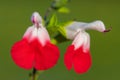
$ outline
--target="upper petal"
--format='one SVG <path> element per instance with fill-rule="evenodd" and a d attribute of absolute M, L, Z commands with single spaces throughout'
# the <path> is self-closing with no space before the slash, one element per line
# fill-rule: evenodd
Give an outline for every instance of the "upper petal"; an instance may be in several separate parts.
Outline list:
<path fill-rule="evenodd" d="M 35 27 L 35 25 L 31 27 L 28 28 L 25 33 L 23 37 L 23 38 L 28 40 L 29 43 L 35 40 L 35 39 L 39 39 L 38 40 L 43 47 L 45 45 L 47 41 L 50 41 L 50 38 L 48 33 L 46 29 L 46 28 L 43 27 L 41 23 L 39 28 Z"/>
<path fill-rule="evenodd" d="M 94 22 L 88 23 L 89 24 L 85 25 L 85 29 L 91 29 L 96 30 L 100 32 L 104 32 L 105 30 L 105 26 L 103 22 L 99 20 L 95 21 L 92 21 Z"/>
<path fill-rule="evenodd" d="M 28 41 L 29 42 L 30 42 L 36 38 L 37 38 L 37 28 L 34 26 L 30 26 L 32 27 L 28 27 L 28 28 L 24 34 L 23 39 L 27 39 Z"/>
<path fill-rule="evenodd" d="M 79 30 L 83 30 L 85 25 L 88 23 L 81 22 L 77 22 L 75 21 L 70 24 L 66 26 L 66 32 L 67 38 L 73 40 L 79 31 Z"/>
<path fill-rule="evenodd" d="M 33 23 L 34 24 L 36 25 L 40 23 L 41 25 L 42 21 L 42 18 L 38 12 L 34 12 L 32 15 L 31 20 Z"/>
<path fill-rule="evenodd" d="M 31 32 L 32 32 L 34 27 L 32 26 L 28 28 L 24 34 L 23 38 L 29 38 L 31 34 Z"/>
<path fill-rule="evenodd" d="M 99 20 L 95 20 L 97 21 L 89 22 L 91 23 L 79 22 L 75 21 L 68 25 L 67 25 L 65 29 L 66 29 L 66 35 L 67 39 L 69 39 L 73 40 L 79 31 L 80 29 L 81 31 L 84 30 L 85 31 L 87 29 L 91 29 L 96 30 L 100 32 L 104 32 L 105 30 L 105 26 L 103 22 Z"/>
<path fill-rule="evenodd" d="M 48 33 L 46 29 L 46 27 L 45 29 L 42 25 L 39 29 L 38 27 L 37 38 L 38 40 L 41 44 L 43 46 L 48 42 L 50 42 L 50 38 Z"/>

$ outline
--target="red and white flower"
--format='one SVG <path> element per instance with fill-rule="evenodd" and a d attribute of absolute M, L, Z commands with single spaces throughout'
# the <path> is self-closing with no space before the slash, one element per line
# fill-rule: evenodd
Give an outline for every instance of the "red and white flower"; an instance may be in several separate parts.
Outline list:
<path fill-rule="evenodd" d="M 19 41 L 14 44 L 11 50 L 11 54 L 12 58 L 16 64 L 22 68 L 27 69 L 36 68 L 34 69 L 41 70 L 46 70 L 53 67 L 57 63 L 59 56 L 59 49 L 55 45 L 50 42 L 50 38 L 47 31 L 45 27 L 43 27 L 42 23 L 42 19 L 40 15 L 38 15 L 40 14 L 36 12 L 34 13 L 33 14 L 31 19 L 34 25 L 28 28 L 23 37 L 22 40 Z"/>
<path fill-rule="evenodd" d="M 107 32 L 110 30 L 106 30 L 104 25 L 103 22 L 98 20 L 99 21 L 95 21 L 90 23 L 78 22 L 74 22 L 70 24 L 66 27 L 67 38 L 73 40 L 72 44 L 69 46 L 68 47 L 64 57 L 64 61 L 65 65 L 69 71 L 70 70 L 71 70 L 73 66 L 74 68 L 74 69 L 77 73 L 81 74 L 87 72 L 91 66 L 92 62 L 91 56 L 90 53 L 90 38 L 88 33 L 86 32 L 85 31 L 85 30 L 90 29 L 96 30 L 100 32 Z"/>

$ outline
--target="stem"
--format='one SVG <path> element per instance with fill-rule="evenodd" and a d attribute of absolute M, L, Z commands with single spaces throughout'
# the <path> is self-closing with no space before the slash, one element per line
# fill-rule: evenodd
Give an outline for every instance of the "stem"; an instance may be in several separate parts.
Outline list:
<path fill-rule="evenodd" d="M 34 67 L 32 73 L 30 73 L 30 80 L 37 80 L 38 76 L 38 75 L 37 71 Z"/>
<path fill-rule="evenodd" d="M 37 72 L 36 74 L 37 71 L 34 67 L 33 72 L 33 80 L 35 80 L 36 76 Z"/>
<path fill-rule="evenodd" d="M 45 13 L 44 20 L 46 21 L 48 16 L 52 9 L 50 6 L 46 11 Z"/>

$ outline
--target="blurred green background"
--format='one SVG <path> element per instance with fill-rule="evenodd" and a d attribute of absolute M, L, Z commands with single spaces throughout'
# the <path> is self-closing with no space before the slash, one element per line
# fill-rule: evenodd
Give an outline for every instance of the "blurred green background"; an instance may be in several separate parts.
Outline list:
<path fill-rule="evenodd" d="M 106 27 L 112 27 L 112 31 L 108 33 L 104 34 L 96 31 L 87 31 L 90 33 L 91 39 L 91 53 L 93 61 L 93 64 L 91 68 L 87 73 L 80 75 L 76 74 L 73 70 L 69 71 L 68 72 L 63 63 L 63 56 L 67 46 L 72 42 L 68 42 L 64 43 L 58 45 L 61 51 L 61 57 L 57 65 L 53 68 L 42 73 L 40 77 L 39 76 L 39 80 L 120 80 L 120 0 L 71 0 L 71 1 L 68 5 L 69 9 L 70 7 L 71 13 L 69 14 L 63 14 L 59 15 L 61 21 L 66 21 L 70 19 L 75 19 L 79 21 L 89 22 L 100 19 L 101 20 L 105 23 Z M 0 80 L 28 80 L 28 75 L 30 71 L 29 71 L 22 69 L 15 65 L 11 58 L 10 54 L 10 50 L 13 43 L 21 39 L 25 31 L 28 27 L 28 26 L 32 25 L 30 19 L 31 15 L 34 11 L 38 11 L 43 17 L 44 15 L 46 10 L 50 4 L 52 0 L 0 0 Z"/>

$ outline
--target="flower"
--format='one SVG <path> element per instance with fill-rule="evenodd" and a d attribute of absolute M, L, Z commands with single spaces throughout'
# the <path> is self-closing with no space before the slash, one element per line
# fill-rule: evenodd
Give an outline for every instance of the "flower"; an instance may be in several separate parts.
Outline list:
<path fill-rule="evenodd" d="M 71 70 L 73 66 L 74 67 L 74 71 L 75 69 L 76 73 L 81 74 L 87 72 L 91 66 L 92 62 L 91 56 L 90 53 L 90 38 L 88 33 L 86 32 L 85 31 L 85 30 L 90 29 L 96 30 L 100 32 L 106 32 L 110 31 L 110 29 L 106 30 L 104 25 L 102 21 L 98 20 L 99 21 L 90 22 L 92 23 L 77 22 L 73 22 L 67 26 L 65 27 L 66 31 L 66 37 L 71 40 L 73 40 L 72 44 L 68 46 L 67 50 L 65 54 L 64 59 L 65 66 L 66 66 L 68 70 Z"/>
<path fill-rule="evenodd" d="M 31 19 L 33 23 L 33 26 L 29 27 L 25 33 L 22 39 L 22 40 L 19 41 L 14 44 L 11 50 L 11 55 L 13 60 L 18 66 L 22 68 L 27 69 L 35 68 L 37 70 L 46 70 L 53 67 L 57 63 L 59 56 L 59 50 L 55 45 L 50 42 L 50 38 L 47 31 L 45 27 L 43 27 L 42 23 L 42 19 L 40 15 L 38 14 L 40 13 L 34 12 Z"/>

